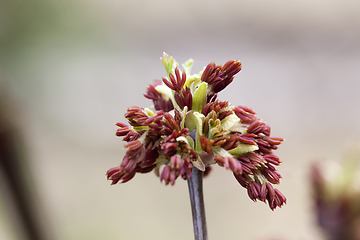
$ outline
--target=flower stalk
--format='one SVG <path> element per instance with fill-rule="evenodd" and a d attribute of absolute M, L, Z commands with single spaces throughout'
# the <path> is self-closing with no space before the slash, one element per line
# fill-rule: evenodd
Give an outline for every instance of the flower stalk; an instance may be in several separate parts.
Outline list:
<path fill-rule="evenodd" d="M 196 168 L 192 168 L 192 177 L 187 180 L 188 184 L 191 206 L 194 231 L 195 240 L 208 240 L 205 210 L 203 192 L 203 177 L 204 173 Z"/>

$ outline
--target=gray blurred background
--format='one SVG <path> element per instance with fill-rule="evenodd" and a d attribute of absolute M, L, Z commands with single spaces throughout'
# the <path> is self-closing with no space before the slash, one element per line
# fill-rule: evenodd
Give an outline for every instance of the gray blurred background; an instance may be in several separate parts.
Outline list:
<path fill-rule="evenodd" d="M 30 176 L 35 202 L 40 210 L 40 220 L 53 239 L 77 240 L 82 239 L 147 239 L 168 240 L 193 239 L 191 212 L 186 181 L 179 179 L 173 187 L 165 187 L 153 173 L 137 176 L 126 184 L 113 186 L 105 179 L 105 171 L 119 164 L 124 153 L 122 140 L 114 136 L 116 122 L 125 120 L 123 116 L 127 106 L 149 107 L 152 103 L 142 96 L 150 82 L 166 75 L 160 60 L 164 51 L 181 63 L 190 58 L 194 59 L 193 73 L 199 72 L 204 66 L 213 61 L 220 65 L 231 59 L 241 59 L 243 68 L 231 85 L 220 94 L 219 98 L 237 105 L 249 106 L 272 127 L 272 135 L 287 139 L 276 153 L 284 161 L 278 171 L 284 176 L 278 188 L 289 198 L 286 206 L 273 212 L 262 202 L 253 203 L 229 171 L 217 166 L 204 183 L 209 239 L 231 240 L 236 239 L 260 240 L 265 239 L 314 240 L 323 238 L 315 223 L 309 187 L 309 165 L 316 159 L 340 160 L 348 145 L 359 140 L 360 128 L 360 67 L 360 2 L 351 0 L 255 1 L 176 1 L 68 0 L 62 1 L 40 0 L 0 0 L 0 92 L 6 99 L 24 141 L 28 162 L 25 172 Z M 23 235 L 5 186 L 0 193 L 0 240 L 26 239 Z"/>

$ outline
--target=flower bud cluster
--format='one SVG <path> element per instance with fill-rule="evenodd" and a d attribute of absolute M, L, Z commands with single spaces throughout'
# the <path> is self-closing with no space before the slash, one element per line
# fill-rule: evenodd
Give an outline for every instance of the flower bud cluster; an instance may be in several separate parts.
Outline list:
<path fill-rule="evenodd" d="M 184 70 L 180 72 L 178 65 L 173 58 L 164 54 L 162 61 L 168 76 L 148 87 L 145 97 L 152 100 L 154 105 L 154 111 L 146 108 L 134 107 L 128 108 L 125 115 L 129 124 L 117 123 L 116 135 L 123 138 L 127 151 L 120 166 L 109 169 L 106 175 L 113 184 L 126 182 L 134 177 L 136 173 L 146 173 L 153 170 L 166 185 L 173 185 L 178 177 L 185 179 L 191 178 L 191 171 L 194 167 L 205 172 L 206 176 L 210 171 L 211 165 L 216 164 L 232 171 L 236 179 L 247 191 L 250 199 L 266 202 L 272 210 L 286 203 L 286 198 L 279 190 L 274 188 L 272 184 L 279 184 L 281 176 L 275 168 L 281 163 L 279 158 L 272 153 L 284 139 L 270 136 L 271 131 L 270 126 L 260 120 L 252 109 L 244 106 L 232 106 L 229 102 L 217 100 L 217 95 L 233 81 L 234 77 L 241 69 L 241 63 L 237 60 L 228 61 L 224 65 L 208 64 L 203 71 L 198 74 L 190 75 L 192 60 L 187 61 L 183 66 Z"/>

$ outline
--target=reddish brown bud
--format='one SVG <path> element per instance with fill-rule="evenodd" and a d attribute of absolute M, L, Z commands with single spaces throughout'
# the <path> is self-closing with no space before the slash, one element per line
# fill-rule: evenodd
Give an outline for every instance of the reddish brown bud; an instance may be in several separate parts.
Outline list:
<path fill-rule="evenodd" d="M 222 70 L 222 71 L 226 73 L 227 75 L 232 76 L 238 73 L 241 69 L 242 65 L 240 61 L 238 60 L 230 60 L 223 65 Z"/>
<path fill-rule="evenodd" d="M 263 157 L 265 160 L 265 161 L 274 165 L 278 165 L 282 162 L 281 161 L 278 156 L 271 154 L 266 154 L 268 155 L 264 155 Z"/>
<path fill-rule="evenodd" d="M 250 159 L 251 163 L 259 165 L 264 165 L 265 161 L 263 157 L 260 155 L 254 152 L 250 152 L 246 154 L 246 157 Z"/>
<path fill-rule="evenodd" d="M 208 64 L 204 71 L 203 72 L 201 77 L 201 81 L 206 82 L 210 82 L 212 78 L 211 77 L 211 76 L 213 73 L 216 67 L 215 62 L 211 62 L 213 63 Z"/>
<path fill-rule="evenodd" d="M 264 127 L 265 123 L 263 123 L 258 120 L 253 122 L 252 122 L 248 128 L 248 133 L 252 133 L 257 134 L 261 132 L 265 129 Z"/>
<path fill-rule="evenodd" d="M 226 168 L 231 170 L 237 175 L 242 173 L 242 167 L 240 162 L 234 158 L 232 157 L 221 157 L 217 155 L 216 155 L 214 159 L 219 165 Z"/>
<path fill-rule="evenodd" d="M 211 144 L 213 141 L 209 139 L 208 139 L 204 137 L 206 136 L 202 135 L 200 137 L 200 143 L 203 150 L 209 154 L 212 154 L 213 153 L 212 149 Z"/>
<path fill-rule="evenodd" d="M 282 143 L 284 140 L 283 138 L 275 137 L 267 137 L 265 138 L 267 142 L 274 145 L 278 145 Z"/>
<path fill-rule="evenodd" d="M 238 174 L 234 174 L 234 175 L 236 179 L 240 184 L 242 187 L 247 188 L 247 187 L 250 182 L 250 181 L 247 176 L 248 175 Z"/>
<path fill-rule="evenodd" d="M 264 202 L 265 202 L 267 194 L 267 188 L 265 183 L 264 182 L 261 186 L 260 190 L 259 199 Z"/>
<path fill-rule="evenodd" d="M 163 179 L 165 181 L 165 185 L 168 185 L 170 181 L 170 174 L 171 174 L 170 170 L 170 166 L 166 165 L 163 170 L 160 176 L 160 180 L 162 183 Z"/>
<path fill-rule="evenodd" d="M 259 197 L 260 191 L 260 187 L 258 183 L 256 182 L 251 182 L 247 187 L 248 196 L 255 202 Z"/>
<path fill-rule="evenodd" d="M 274 184 L 279 184 L 280 182 L 281 175 L 275 171 L 273 171 L 269 169 L 265 168 L 267 169 L 263 169 L 262 172 L 263 176 L 270 182 Z"/>
<path fill-rule="evenodd" d="M 238 140 L 246 144 L 254 145 L 258 145 L 257 144 L 254 138 L 257 135 L 253 134 L 242 134 L 244 135 L 240 135 L 238 138 Z"/>
<path fill-rule="evenodd" d="M 243 106 L 238 106 L 233 109 L 233 110 L 236 115 L 240 118 L 242 122 L 247 123 L 249 123 L 255 120 L 256 119 L 255 112 L 250 108 Z"/>
<path fill-rule="evenodd" d="M 268 182 L 265 183 L 267 190 L 267 198 L 270 204 L 271 203 L 274 201 L 275 196 L 275 192 L 273 186 Z"/>

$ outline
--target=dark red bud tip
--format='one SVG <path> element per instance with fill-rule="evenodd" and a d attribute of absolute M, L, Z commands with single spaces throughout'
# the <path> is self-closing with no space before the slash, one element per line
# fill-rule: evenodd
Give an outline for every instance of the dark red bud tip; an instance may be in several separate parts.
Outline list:
<path fill-rule="evenodd" d="M 247 176 L 248 175 L 238 174 L 234 174 L 234 175 L 236 179 L 242 187 L 247 188 L 247 187 L 250 182 L 250 181 Z"/>
<path fill-rule="evenodd" d="M 274 145 L 278 145 L 282 143 L 284 140 L 283 138 L 277 137 L 267 137 L 266 140 L 267 142 Z"/>
<path fill-rule="evenodd" d="M 253 122 L 252 122 L 248 128 L 248 133 L 252 133 L 257 134 L 262 132 L 266 129 L 265 127 L 265 123 L 262 122 L 258 120 Z"/>
<path fill-rule="evenodd" d="M 172 85 L 173 86 L 172 89 L 176 91 L 180 88 L 179 87 L 176 80 L 174 75 L 171 73 L 169 73 L 169 77 Z"/>
<path fill-rule="evenodd" d="M 238 140 L 246 144 L 253 145 L 257 145 L 257 142 L 256 144 L 254 137 L 257 135 L 253 134 L 244 134 L 240 136 L 239 135 Z M 247 135 L 255 135 L 253 136 L 245 136 Z"/>
<path fill-rule="evenodd" d="M 169 178 L 170 180 L 170 168 L 167 164 L 167 166 L 165 166 L 160 176 L 160 181 L 162 181 L 160 182 L 165 181 L 165 185 L 168 185 L 170 181 Z"/>
<path fill-rule="evenodd" d="M 275 191 L 272 185 L 268 182 L 266 182 L 266 187 L 268 191 L 267 200 L 268 198 L 269 203 L 272 203 L 274 201 L 275 195 Z"/>
<path fill-rule="evenodd" d="M 163 78 L 162 79 L 165 85 L 167 85 L 170 89 L 175 90 L 175 88 L 172 83 L 170 83 L 167 79 Z"/>
<path fill-rule="evenodd" d="M 260 189 L 260 187 L 258 183 L 256 182 L 252 182 L 248 185 L 247 189 L 248 195 L 254 202 L 258 199 L 259 199 Z"/>
<path fill-rule="evenodd" d="M 230 60 L 223 65 L 222 70 L 223 71 L 227 73 L 227 74 L 232 76 L 236 74 L 241 70 L 242 66 L 241 62 L 238 60 Z"/>
<path fill-rule="evenodd" d="M 278 156 L 277 156 L 273 154 L 266 154 L 268 155 L 264 155 L 263 157 L 265 160 L 265 161 L 274 165 L 278 165 L 282 162 L 281 161 Z"/>
<path fill-rule="evenodd" d="M 109 179 L 112 175 L 120 170 L 120 166 L 115 167 L 111 168 L 106 172 L 107 179 Z"/>
<path fill-rule="evenodd" d="M 251 162 L 252 163 L 256 165 L 264 165 L 265 161 L 263 157 L 259 154 L 254 152 L 250 152 L 246 154 L 246 156 Z"/>
<path fill-rule="evenodd" d="M 278 189 L 274 189 L 275 191 L 276 196 L 279 198 L 280 202 L 287 204 L 286 203 L 287 199 L 286 198 Z"/>
<path fill-rule="evenodd" d="M 266 184 L 262 184 L 260 190 L 259 199 L 264 202 L 265 202 L 267 194 L 267 189 Z"/>
<path fill-rule="evenodd" d="M 207 82 L 214 70 L 215 70 L 216 66 L 215 62 L 211 62 L 213 63 L 208 64 L 204 71 L 203 72 L 201 77 L 201 81 L 203 81 Z"/>
<path fill-rule="evenodd" d="M 115 125 L 122 128 L 127 127 L 129 126 L 125 124 L 120 122 L 116 122 L 118 123 L 115 123 Z"/>
<path fill-rule="evenodd" d="M 182 79 L 180 73 L 179 69 L 177 67 L 175 70 L 175 75 L 177 80 L 176 84 L 177 82 L 177 87 L 180 88 L 181 86 Z"/>

